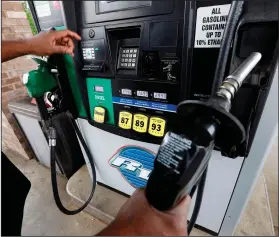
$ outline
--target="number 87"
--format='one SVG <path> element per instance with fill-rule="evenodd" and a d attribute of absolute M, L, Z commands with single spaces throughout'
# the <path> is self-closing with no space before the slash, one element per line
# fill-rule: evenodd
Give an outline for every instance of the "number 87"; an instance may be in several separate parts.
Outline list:
<path fill-rule="evenodd" d="M 127 124 L 129 119 L 127 118 L 122 117 L 121 119 L 121 123 L 123 123 Z"/>

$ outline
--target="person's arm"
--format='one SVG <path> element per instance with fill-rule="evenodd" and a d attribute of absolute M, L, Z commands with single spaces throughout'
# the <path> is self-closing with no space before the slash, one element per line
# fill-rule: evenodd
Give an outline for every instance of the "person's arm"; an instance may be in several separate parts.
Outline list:
<path fill-rule="evenodd" d="M 30 45 L 28 44 L 28 40 L 10 40 L 6 41 L 3 41 L 2 44 L 2 62 L 4 62 L 14 58 L 28 54 L 32 54 L 31 53 Z"/>
<path fill-rule="evenodd" d="M 157 210 L 150 205 L 146 199 L 144 190 L 140 189 L 135 191 L 135 192 L 121 208 L 117 216 L 113 222 L 103 230 L 96 236 L 143 236 L 141 235 L 149 236 L 153 235 L 160 236 L 170 235 L 175 236 L 187 236 L 187 216 L 191 199 L 189 196 L 182 199 L 175 207 L 170 210 L 163 212 Z"/>
<path fill-rule="evenodd" d="M 79 35 L 73 32 L 68 30 L 56 31 L 43 32 L 31 38 L 22 40 L 2 40 L 2 62 L 3 62 L 22 56 L 26 55 L 31 54 L 39 56 L 48 56 L 54 54 L 71 54 L 73 57 L 73 52 L 74 46 L 73 39 L 79 40 L 81 39 Z"/>

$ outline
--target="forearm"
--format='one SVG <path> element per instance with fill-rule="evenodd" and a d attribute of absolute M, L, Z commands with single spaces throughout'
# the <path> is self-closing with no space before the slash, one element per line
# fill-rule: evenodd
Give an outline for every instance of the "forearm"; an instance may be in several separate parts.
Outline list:
<path fill-rule="evenodd" d="M 2 62 L 4 62 L 18 57 L 30 54 L 32 54 L 32 48 L 28 40 L 5 40 L 3 41 L 2 42 Z"/>

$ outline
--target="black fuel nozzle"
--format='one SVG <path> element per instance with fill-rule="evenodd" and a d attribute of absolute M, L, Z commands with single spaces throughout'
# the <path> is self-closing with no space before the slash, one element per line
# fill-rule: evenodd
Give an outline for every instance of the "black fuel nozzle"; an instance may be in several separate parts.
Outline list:
<path fill-rule="evenodd" d="M 238 119 L 229 112 L 231 107 L 231 100 L 240 87 L 243 81 L 259 61 L 261 58 L 261 53 L 252 53 L 232 74 L 227 77 L 214 95 L 207 102 L 190 100 L 181 102 L 177 108 L 177 123 L 175 128 L 166 134 L 160 147 L 154 162 L 154 168 L 150 175 L 146 189 L 146 196 L 150 204 L 157 209 L 162 211 L 170 209 L 179 201 L 181 197 L 191 193 L 192 188 L 197 185 L 207 167 L 213 149 L 216 144 L 221 149 L 225 149 L 239 143 L 243 142 L 245 138 L 245 129 Z"/>
<path fill-rule="evenodd" d="M 190 124 L 186 129 L 185 125 L 179 132 L 178 128 L 171 131 L 166 134 L 160 147 L 154 162 L 154 168 L 150 175 L 146 189 L 146 196 L 149 203 L 157 209 L 163 211 L 170 209 L 173 206 L 186 194 L 190 194 L 194 187 L 200 179 L 206 168 L 214 146 L 214 140 L 218 124 L 213 118 L 207 117 L 201 117 L 198 119 L 191 118 L 183 121 L 183 118 L 180 118 L 178 123 L 181 125 L 185 122 Z"/>

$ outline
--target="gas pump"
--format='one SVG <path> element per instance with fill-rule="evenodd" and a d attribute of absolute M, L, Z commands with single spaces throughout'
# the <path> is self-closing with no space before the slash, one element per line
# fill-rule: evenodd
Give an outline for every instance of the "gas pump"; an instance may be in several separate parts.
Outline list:
<path fill-rule="evenodd" d="M 194 225 L 213 234 L 220 234 L 243 164 L 249 157 L 264 108 L 271 105 L 266 102 L 272 85 L 278 58 L 278 20 L 277 3 L 270 1 L 184 1 L 174 0 L 164 2 L 154 1 L 66 1 L 61 4 L 65 26 L 81 35 L 82 41 L 76 44 L 73 61 L 67 60 L 60 55 L 56 55 L 49 59 L 49 71 L 56 79 L 57 85 L 45 92 L 44 99 L 36 98 L 43 118 L 50 129 L 49 137 L 53 158 L 55 139 L 59 150 L 58 140 L 68 143 L 71 136 L 65 135 L 66 130 L 73 131 L 76 146 L 68 145 L 78 150 L 78 157 L 85 157 L 91 174 L 92 168 L 93 192 L 97 182 L 128 195 L 132 194 L 135 188 L 146 187 L 147 198 L 152 205 L 161 210 L 169 209 L 186 192 L 196 199 L 196 206 L 191 209 L 193 214 L 189 224 L 189 230 Z M 60 132 L 61 121 L 56 126 L 54 120 L 61 117 L 70 125 Z M 61 152 L 61 157 L 67 156 L 71 160 L 78 160 L 67 152 Z M 75 132 L 86 151 L 83 156 L 76 136 Z M 54 107 L 43 113 L 46 101 Z M 61 205 L 55 193 L 55 199 L 60 209 Z M 56 161 L 52 158 L 52 167 Z"/>

